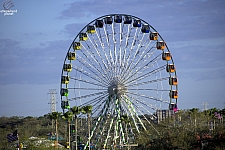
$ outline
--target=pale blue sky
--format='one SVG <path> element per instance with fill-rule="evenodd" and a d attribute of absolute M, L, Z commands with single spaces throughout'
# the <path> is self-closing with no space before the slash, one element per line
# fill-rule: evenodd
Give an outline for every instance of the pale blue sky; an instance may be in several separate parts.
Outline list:
<path fill-rule="evenodd" d="M 141 0 L 107 0 L 103 1 L 99 0 L 69 0 L 65 1 L 37 0 L 12 0 L 15 6 L 10 9 L 18 11 L 13 16 L 4 16 L 4 13 L 0 13 L 0 24 L 1 22 L 0 34 L 0 116 L 40 116 L 49 113 L 50 109 L 49 101 L 51 97 L 48 95 L 49 89 L 57 89 L 57 110 L 61 112 L 59 90 L 62 65 L 68 49 L 73 40 L 80 30 L 87 24 L 98 17 L 109 14 L 120 13 L 136 16 L 144 20 L 154 27 L 160 34 L 166 42 L 172 54 L 177 69 L 177 73 L 179 80 L 179 95 L 178 104 L 180 109 L 197 108 L 203 109 L 202 102 L 208 102 L 208 108 L 216 107 L 221 109 L 225 107 L 225 40 L 225 0 L 186 0 L 182 1 L 178 0 L 167 1 L 163 0 L 153 0 L 149 1 Z M 4 9 L 2 6 L 5 0 L 0 0 L 0 10 Z"/>

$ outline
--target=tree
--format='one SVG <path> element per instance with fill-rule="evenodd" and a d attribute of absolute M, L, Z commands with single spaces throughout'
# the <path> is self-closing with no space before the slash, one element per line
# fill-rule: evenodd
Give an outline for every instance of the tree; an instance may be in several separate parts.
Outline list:
<path fill-rule="evenodd" d="M 89 150 L 90 150 L 90 115 L 92 111 L 92 106 L 90 105 L 86 105 L 88 106 L 83 106 L 82 108 L 82 112 L 83 114 L 87 114 L 88 122 L 88 140 Z M 86 144 L 85 147 L 87 146 Z"/>
<path fill-rule="evenodd" d="M 76 144 L 75 142 L 76 146 L 75 144 L 76 150 L 77 150 L 77 145 L 78 147 L 77 142 L 77 115 L 81 113 L 81 108 L 79 106 L 75 106 L 71 108 L 71 110 L 75 118 L 75 138 Z"/>
<path fill-rule="evenodd" d="M 213 120 L 213 125 L 212 126 L 214 127 L 210 127 L 210 129 L 215 130 L 215 124 L 217 117 L 216 118 L 215 113 L 219 112 L 219 109 L 215 108 L 213 108 L 209 109 L 210 113 L 209 114 L 210 116 Z"/>
<path fill-rule="evenodd" d="M 73 113 L 70 111 L 68 111 L 62 115 L 62 117 L 65 121 L 66 119 L 68 123 L 68 136 L 69 148 L 70 150 L 70 121 L 71 121 L 73 117 Z"/>
<path fill-rule="evenodd" d="M 189 110 L 190 112 L 189 111 L 190 115 L 190 119 L 191 119 L 191 115 L 195 116 L 194 117 L 194 131 L 196 131 L 196 116 L 199 111 L 199 109 L 197 108 L 193 108 Z M 191 122 L 192 124 L 192 121 Z"/>
<path fill-rule="evenodd" d="M 54 120 L 55 124 L 56 140 L 56 147 L 58 147 L 58 119 L 60 118 L 61 114 L 61 112 L 51 112 L 53 113 L 49 114 L 49 118 L 52 120 Z"/>

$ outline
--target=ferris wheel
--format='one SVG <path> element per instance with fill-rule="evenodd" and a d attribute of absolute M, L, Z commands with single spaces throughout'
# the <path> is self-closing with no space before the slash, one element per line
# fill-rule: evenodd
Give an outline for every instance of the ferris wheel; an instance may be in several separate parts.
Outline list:
<path fill-rule="evenodd" d="M 157 31 L 147 22 L 135 16 L 123 14 L 111 14 L 97 18 L 86 25 L 77 35 L 70 46 L 65 58 L 63 65 L 61 77 L 61 99 L 63 111 L 71 106 L 81 106 L 92 105 L 92 111 L 91 115 L 92 119 L 92 126 L 91 133 L 89 138 L 95 147 L 106 147 L 110 145 L 121 145 L 134 143 L 135 138 L 135 134 L 139 134 L 144 130 L 148 129 L 155 117 L 155 111 L 163 109 L 169 109 L 175 111 L 177 110 L 178 89 L 178 79 L 176 73 L 175 65 L 171 54 L 166 43 Z"/>

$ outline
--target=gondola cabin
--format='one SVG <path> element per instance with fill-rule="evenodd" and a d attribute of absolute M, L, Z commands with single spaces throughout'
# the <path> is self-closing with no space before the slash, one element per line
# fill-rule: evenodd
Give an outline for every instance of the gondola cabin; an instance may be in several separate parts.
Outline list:
<path fill-rule="evenodd" d="M 178 109 L 177 104 L 173 103 L 172 102 L 169 106 L 169 109 L 174 111 L 174 112 L 178 111 Z"/>
<path fill-rule="evenodd" d="M 66 89 L 62 88 L 60 92 L 61 96 L 68 96 L 68 92 L 69 94 L 68 89 Z"/>
<path fill-rule="evenodd" d="M 124 16 L 124 24 L 131 24 L 132 23 L 132 19 L 131 16 Z"/>
<path fill-rule="evenodd" d="M 65 100 L 67 101 L 62 101 L 61 104 L 61 108 L 64 109 L 70 109 L 70 106 L 69 101 Z"/>
<path fill-rule="evenodd" d="M 73 42 L 73 49 L 76 50 L 80 50 L 81 49 L 81 45 L 80 42 Z"/>
<path fill-rule="evenodd" d="M 148 25 L 143 25 L 141 29 L 142 33 L 149 33 L 150 31 L 150 26 Z"/>
<path fill-rule="evenodd" d="M 86 41 L 88 38 L 87 33 L 80 33 L 79 37 L 80 41 Z"/>
<path fill-rule="evenodd" d="M 70 52 L 67 54 L 68 60 L 76 60 L 76 53 L 74 52 Z"/>
<path fill-rule="evenodd" d="M 175 68 L 174 64 L 168 64 L 166 68 L 166 71 L 171 73 L 175 72 Z"/>
<path fill-rule="evenodd" d="M 150 40 L 158 40 L 158 33 L 156 32 L 151 32 L 150 35 Z"/>
<path fill-rule="evenodd" d="M 133 25 L 133 27 L 141 27 L 141 20 L 134 20 Z"/>
<path fill-rule="evenodd" d="M 104 23 L 103 20 L 96 20 L 95 24 L 96 28 L 103 28 Z"/>
<path fill-rule="evenodd" d="M 171 90 L 169 94 L 170 98 L 177 99 L 178 97 L 178 91 L 176 90 Z"/>
<path fill-rule="evenodd" d="M 162 55 L 162 59 L 167 61 L 171 60 L 171 56 L 172 57 L 170 53 L 171 52 L 163 52 Z"/>
<path fill-rule="evenodd" d="M 72 64 L 64 64 L 63 66 L 63 70 L 67 72 L 71 72 L 72 70 Z"/>
<path fill-rule="evenodd" d="M 61 83 L 64 84 L 68 84 L 70 79 L 69 76 L 62 76 L 61 79 Z"/>
<path fill-rule="evenodd" d="M 160 41 L 156 43 L 156 46 L 158 50 L 164 50 L 166 45 L 167 44 L 163 41 Z"/>
<path fill-rule="evenodd" d="M 96 32 L 95 27 L 93 25 L 89 25 L 88 27 L 87 25 L 87 32 L 92 34 Z"/>
<path fill-rule="evenodd" d="M 112 16 L 108 16 L 105 18 L 104 19 L 105 24 L 112 24 L 113 21 Z"/>
<path fill-rule="evenodd" d="M 114 18 L 114 22 L 119 23 L 123 22 L 122 21 L 122 15 L 115 15 Z"/>
<path fill-rule="evenodd" d="M 170 77 L 169 80 L 169 85 L 177 85 L 178 84 L 178 80 L 177 77 Z"/>

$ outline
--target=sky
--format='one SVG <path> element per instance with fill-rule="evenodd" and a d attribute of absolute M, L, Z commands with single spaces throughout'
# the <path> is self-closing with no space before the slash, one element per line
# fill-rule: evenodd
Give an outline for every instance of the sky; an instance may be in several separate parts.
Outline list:
<path fill-rule="evenodd" d="M 48 0 L 11 0 L 15 5 L 10 9 L 15 11 L 12 15 L 8 15 L 4 14 L 3 4 L 6 0 L 0 0 L 0 87 L 0 116 L 42 116 L 50 112 L 50 89 L 56 89 L 56 99 L 57 103 L 56 110 L 61 112 L 60 85 L 62 66 L 69 47 L 73 40 L 81 29 L 90 22 L 98 17 L 110 14 L 129 14 L 143 19 L 156 29 L 166 42 L 172 54 L 176 68 L 179 84 L 178 88 L 179 92 L 178 105 L 179 109 L 199 108 L 201 110 L 204 108 L 202 104 L 207 101 L 207 108 L 217 108 L 221 109 L 225 108 L 225 25 L 225 0 L 173 0 L 169 1 L 163 0 L 104 0 L 69 0 L 65 1 L 57 0 L 52 1 Z"/>

